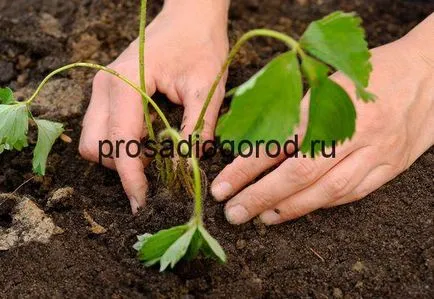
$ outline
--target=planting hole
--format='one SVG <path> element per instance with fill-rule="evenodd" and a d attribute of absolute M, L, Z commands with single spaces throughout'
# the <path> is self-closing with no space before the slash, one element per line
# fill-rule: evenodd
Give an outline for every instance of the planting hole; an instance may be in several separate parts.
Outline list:
<path fill-rule="evenodd" d="M 16 204 L 15 201 L 11 198 L 1 198 L 0 196 L 0 227 L 4 228 L 8 228 L 12 226 L 13 216 L 13 210 Z"/>

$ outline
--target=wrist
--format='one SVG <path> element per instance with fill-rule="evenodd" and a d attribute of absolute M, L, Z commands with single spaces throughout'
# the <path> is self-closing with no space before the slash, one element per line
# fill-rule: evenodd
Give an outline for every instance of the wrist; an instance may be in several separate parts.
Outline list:
<path fill-rule="evenodd" d="M 434 34 L 433 36 L 434 28 L 434 13 L 429 16 L 405 36 L 404 35 L 403 39 L 408 46 L 410 51 L 415 54 L 415 56 L 422 59 L 422 63 L 427 65 L 429 67 L 430 71 L 434 71 Z"/>
<path fill-rule="evenodd" d="M 162 12 L 173 15 L 181 15 L 190 17 L 197 21 L 205 21 L 208 23 L 216 24 L 220 24 L 226 26 L 228 19 L 228 12 L 230 4 L 230 0 L 165 0 Z"/>

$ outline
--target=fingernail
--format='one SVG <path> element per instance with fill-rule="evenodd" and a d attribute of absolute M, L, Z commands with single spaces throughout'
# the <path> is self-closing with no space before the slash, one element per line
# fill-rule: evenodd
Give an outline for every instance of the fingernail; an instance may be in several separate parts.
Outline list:
<path fill-rule="evenodd" d="M 242 224 L 246 222 L 250 219 L 249 215 L 247 211 L 243 206 L 239 205 L 234 206 L 226 209 L 225 211 L 225 215 L 228 222 L 235 225 Z"/>
<path fill-rule="evenodd" d="M 133 214 L 136 214 L 138 211 L 139 205 L 135 197 L 131 197 L 129 198 L 130 202 L 131 208 Z"/>
<path fill-rule="evenodd" d="M 232 185 L 227 182 L 223 182 L 212 186 L 212 190 L 211 191 L 214 197 L 217 201 L 221 201 L 227 198 L 233 193 L 233 189 Z"/>
<path fill-rule="evenodd" d="M 259 217 L 261 221 L 262 222 L 267 225 L 271 225 L 276 224 L 280 222 L 281 218 L 279 214 L 272 210 L 266 210 Z"/>

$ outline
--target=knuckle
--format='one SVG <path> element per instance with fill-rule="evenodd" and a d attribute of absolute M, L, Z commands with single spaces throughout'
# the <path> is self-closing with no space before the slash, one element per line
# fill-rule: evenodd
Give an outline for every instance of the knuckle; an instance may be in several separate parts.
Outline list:
<path fill-rule="evenodd" d="M 100 71 L 98 71 L 93 79 L 92 83 L 93 87 L 93 90 L 97 89 L 104 83 L 107 78 L 106 74 L 104 72 Z"/>
<path fill-rule="evenodd" d="M 135 182 L 135 177 L 131 171 L 122 171 L 122 167 L 118 167 L 118 172 L 122 182 L 125 187 L 126 188 L 130 188 L 131 185 L 134 185 L 134 188 L 138 188 L 142 186 L 137 185 L 139 184 L 139 182 Z M 115 165 L 118 166 L 118 164 Z"/>
<path fill-rule="evenodd" d="M 310 160 L 302 160 L 299 162 L 297 162 L 297 164 L 293 172 L 293 176 L 294 174 L 296 180 L 298 180 L 302 182 L 309 182 L 314 180 L 317 176 L 317 167 L 315 162 Z"/>
<path fill-rule="evenodd" d="M 324 192 L 328 198 L 339 198 L 344 196 L 349 192 L 349 188 L 350 182 L 348 177 L 342 176 L 337 176 L 328 180 L 323 184 L 323 188 Z"/>
<path fill-rule="evenodd" d="M 279 213 L 282 219 L 287 220 L 295 219 L 303 216 L 306 214 L 304 210 L 300 205 L 294 204 L 290 204 L 284 208 L 278 210 L 281 212 Z"/>
<path fill-rule="evenodd" d="M 239 181 L 247 181 L 253 178 L 253 174 L 249 167 L 247 166 L 241 167 L 237 167 L 234 165 L 231 167 L 233 171 L 233 179 Z"/>
<path fill-rule="evenodd" d="M 410 163 L 410 153 L 408 152 L 404 152 L 400 157 L 396 159 L 395 167 L 394 168 L 394 172 L 397 174 L 399 174 L 405 171 L 410 167 L 412 163 Z"/>
<path fill-rule="evenodd" d="M 80 143 L 79 145 L 79 149 L 78 149 L 81 156 L 85 159 L 91 161 L 95 161 L 96 157 L 97 159 L 98 152 L 96 147 L 91 146 L 87 143 Z"/>
<path fill-rule="evenodd" d="M 122 128 L 118 125 L 112 125 L 110 129 L 110 136 L 111 140 L 117 140 L 121 137 L 123 136 L 123 132 Z"/>
<path fill-rule="evenodd" d="M 211 140 L 215 139 L 214 138 L 214 131 L 213 127 L 206 123 L 208 122 L 205 119 L 205 124 L 201 134 L 204 141 Z"/>
<path fill-rule="evenodd" d="M 248 197 L 248 201 L 246 205 L 247 210 L 248 209 L 251 214 L 256 214 L 267 209 L 271 206 L 270 196 L 262 192 L 256 192 L 254 193 L 250 193 Z"/>
<path fill-rule="evenodd" d="M 355 201 L 358 200 L 362 199 L 371 193 L 371 190 L 369 188 L 365 187 L 358 187 L 360 188 L 356 188 L 352 193 L 353 197 Z"/>
<path fill-rule="evenodd" d="M 138 75 L 138 68 L 135 64 L 131 64 L 131 62 L 127 61 L 122 61 L 124 62 L 119 62 L 113 65 L 112 68 L 115 71 L 119 74 L 126 77 L 131 80 L 133 81 L 137 81 Z M 116 86 L 123 86 L 125 83 L 120 80 L 116 77 L 114 76 L 110 76 L 110 84 Z"/>

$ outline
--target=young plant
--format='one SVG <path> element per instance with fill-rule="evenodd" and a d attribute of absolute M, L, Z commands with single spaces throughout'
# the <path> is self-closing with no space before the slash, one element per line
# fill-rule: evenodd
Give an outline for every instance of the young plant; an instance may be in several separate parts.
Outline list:
<path fill-rule="evenodd" d="M 256 29 L 248 32 L 241 37 L 234 46 L 211 87 L 192 136 L 200 135 L 203 127 L 205 113 L 220 81 L 243 44 L 252 38 L 260 36 L 274 38 L 286 44 L 290 50 L 275 58 L 245 83 L 227 93 L 234 96 L 229 111 L 218 120 L 217 133 L 223 140 L 231 140 L 238 144 L 246 140 L 251 142 L 275 140 L 282 144 L 292 133 L 299 122 L 300 105 L 303 95 L 303 75 L 311 88 L 308 127 L 300 150 L 304 153 L 310 152 L 313 158 L 318 151 L 315 147 L 316 141 L 321 141 L 327 146 L 343 142 L 353 136 L 355 130 L 356 110 L 346 90 L 327 77 L 332 69 L 341 71 L 355 84 L 357 97 L 366 102 L 373 100 L 374 96 L 366 90 L 372 68 L 369 60 L 370 56 L 361 23 L 361 19 L 350 13 L 336 12 L 318 21 L 312 23 L 298 42 L 284 33 L 263 29 Z M 37 125 L 38 131 L 38 140 L 34 150 L 33 169 L 36 174 L 44 175 L 48 155 L 55 141 L 63 132 L 63 124 L 34 118 L 30 109 L 31 104 L 48 80 L 59 73 L 75 67 L 85 67 L 107 72 L 128 84 L 142 96 L 145 119 L 151 139 L 156 139 L 149 113 L 149 104 L 153 107 L 163 122 L 165 129 L 159 134 L 160 138 L 171 138 L 177 148 L 182 137 L 171 127 L 164 114 L 155 102 L 146 94 L 144 69 L 145 63 L 144 56 L 146 14 L 146 0 L 141 0 L 140 45 L 139 52 L 140 74 L 140 87 L 136 85 L 116 71 L 99 65 L 87 63 L 76 63 L 59 68 L 48 75 L 29 99 L 21 103 L 14 99 L 13 92 L 8 88 L 0 89 L 0 153 L 6 150 L 21 150 L 28 145 L 28 133 L 29 123 Z M 222 262 L 227 261 L 224 251 L 217 241 L 208 233 L 203 224 L 201 175 L 198 160 L 193 152 L 188 161 L 181 160 L 179 172 L 171 168 L 174 164 L 157 156 L 157 166 L 166 178 L 181 179 L 194 198 L 194 210 L 191 220 L 186 224 L 159 231 L 153 235 L 149 234 L 140 235 L 134 247 L 138 252 L 138 257 L 147 267 L 159 263 L 161 272 L 169 266 L 173 268 L 181 258 L 193 259 L 201 252 L 206 256 L 215 257 Z M 183 153 L 192 153 L 183 147 Z"/>
<path fill-rule="evenodd" d="M 308 126 L 300 149 L 302 153 L 309 153 L 313 158 L 319 149 L 314 146 L 320 141 L 327 147 L 351 138 L 355 130 L 356 113 L 352 100 L 344 89 L 328 77 L 332 68 L 345 74 L 355 84 L 357 97 L 366 102 L 374 100 L 374 96 L 366 90 L 372 68 L 364 30 L 360 25 L 362 20 L 354 14 L 338 11 L 310 24 L 300 40 L 296 41 L 287 35 L 275 31 L 263 29 L 253 30 L 243 35 L 235 45 L 214 84 L 208 96 L 196 128 L 199 129 L 207 108 L 219 81 L 241 46 L 248 40 L 256 36 L 270 37 L 281 41 L 289 47 L 290 51 L 280 55 L 274 59 L 242 85 L 228 92 L 233 98 L 228 112 L 219 119 L 216 132 L 221 139 L 234 141 L 236 145 L 243 141 L 257 142 L 275 140 L 282 144 L 292 133 L 299 122 L 300 104 L 303 97 L 303 85 L 302 78 L 304 74 L 311 89 Z M 241 152 L 245 149 L 241 143 Z M 235 146 L 235 151 L 240 148 Z"/>
<path fill-rule="evenodd" d="M 188 259 L 193 259 L 201 252 L 208 257 L 214 257 L 218 259 L 222 262 L 226 262 L 226 256 L 222 248 L 217 241 L 208 233 L 203 224 L 202 213 L 202 184 L 199 164 L 195 155 L 190 158 L 193 173 L 194 187 L 194 209 L 192 217 L 188 223 L 165 230 L 162 230 L 153 235 L 149 234 L 138 236 L 138 242 L 133 246 L 138 252 L 138 258 L 147 266 L 151 266 L 159 262 L 160 264 L 160 271 L 164 271 L 169 265 L 173 268 L 184 255 Z M 176 130 L 170 129 L 166 129 L 160 135 L 163 137 L 169 136 L 177 147 L 182 138 Z M 185 155 L 189 152 L 188 148 L 181 149 Z"/>

